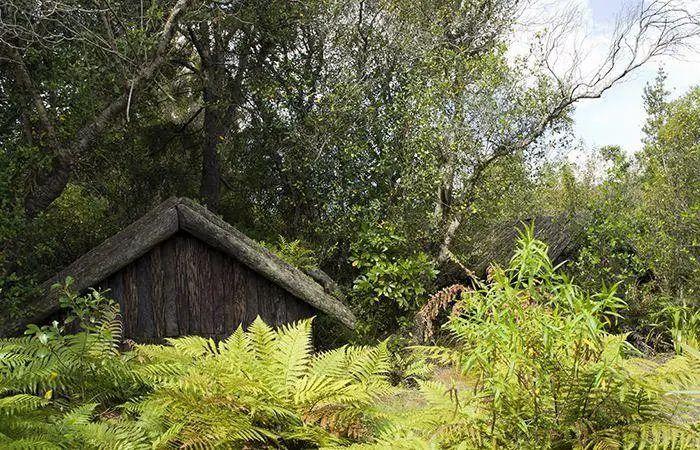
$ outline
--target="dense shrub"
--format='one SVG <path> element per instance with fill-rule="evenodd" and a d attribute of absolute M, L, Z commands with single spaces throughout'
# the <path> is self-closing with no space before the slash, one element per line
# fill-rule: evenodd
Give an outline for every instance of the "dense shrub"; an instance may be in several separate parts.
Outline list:
<path fill-rule="evenodd" d="M 83 328 L 76 334 L 66 334 L 64 325 L 58 323 L 42 328 L 31 326 L 26 337 L 0 340 L 0 448 L 302 448 L 342 444 L 367 438 L 370 424 L 377 420 L 379 399 L 394 391 L 388 380 L 389 355 L 385 345 L 374 347 L 343 347 L 316 355 L 312 353 L 310 320 L 273 330 L 258 319 L 246 333 L 240 327 L 231 337 L 218 343 L 201 337 L 185 337 L 169 340 L 167 345 L 138 345 L 131 351 L 119 352 L 120 330 L 114 307 L 99 293 L 94 292 L 84 298 L 68 293 L 63 303 L 76 309 L 69 317 Z M 104 315 L 96 316 L 94 307 L 99 304 L 106 306 Z"/>
<path fill-rule="evenodd" d="M 0 215 L 0 307 L 5 315 L 18 316 L 26 312 L 23 308 L 23 303 L 34 295 L 36 285 L 48 278 L 60 268 L 66 266 L 75 258 L 96 245 L 115 230 L 115 218 L 108 213 L 109 205 L 106 199 L 77 185 L 69 184 L 61 196 L 53 203 L 52 208 L 32 222 L 28 221 L 16 206 L 0 194 L 0 207 L 3 211 Z M 4 188 L 0 179 L 0 191 Z"/>
<path fill-rule="evenodd" d="M 133 372 L 131 362 L 133 355 L 117 351 L 121 336 L 121 326 L 118 320 L 118 309 L 99 293 L 95 292 L 86 297 L 64 296 L 61 300 L 64 305 L 86 306 L 73 316 L 82 329 L 75 334 L 66 334 L 64 325 L 57 322 L 45 327 L 30 326 L 25 337 L 0 340 L 0 448 L 95 448 L 109 444 L 126 448 L 136 448 L 142 437 L 119 421 L 108 422 L 99 420 L 115 416 L 120 404 L 131 398 L 137 398 L 147 391 L 147 385 Z"/>
<path fill-rule="evenodd" d="M 316 355 L 311 354 L 311 321 L 303 321 L 274 331 L 258 319 L 246 333 L 239 328 L 231 337 L 217 344 L 207 338 L 187 337 L 170 340 L 167 346 L 138 346 L 135 353 L 141 364 L 134 370 L 151 385 L 153 392 L 142 401 L 127 408 L 139 415 L 138 425 L 184 447 L 208 447 L 256 445 L 269 445 L 286 448 L 306 448 L 320 445 L 339 444 L 351 439 L 360 439 L 366 435 L 366 422 L 371 422 L 378 399 L 393 390 L 387 380 L 389 355 L 385 347 L 344 347 Z"/>
<path fill-rule="evenodd" d="M 403 327 L 407 327 L 412 324 L 413 315 L 427 298 L 427 293 L 438 272 L 435 263 L 423 252 L 408 249 L 406 239 L 401 236 L 390 226 L 386 225 L 374 228 L 365 227 L 351 247 L 351 263 L 359 272 L 353 283 L 351 298 L 353 305 L 359 314 L 360 322 L 359 333 L 368 337 L 385 336 Z"/>
<path fill-rule="evenodd" d="M 660 287 L 667 294 L 700 302 L 700 240 L 700 115 L 700 87 L 696 87 L 677 100 L 668 102 L 662 99 L 656 109 L 652 107 L 652 97 L 648 92 L 646 98 L 650 118 L 646 127 L 647 137 L 644 149 L 639 158 L 641 167 L 641 209 L 644 220 L 644 232 L 637 241 L 637 247 L 648 263 Z"/>
<path fill-rule="evenodd" d="M 645 129 L 644 149 L 633 160 L 617 147 L 605 147 L 599 152 L 605 168 L 597 174 L 603 178 L 595 181 L 595 177 L 580 182 L 576 188 L 583 196 L 568 195 L 579 202 L 573 207 L 581 229 L 579 235 L 579 250 L 569 271 L 588 289 L 605 284 L 620 283 L 619 293 L 628 305 L 619 324 L 620 330 L 632 332 L 632 341 L 641 348 L 664 351 L 674 343 L 668 326 L 665 332 L 659 333 L 658 321 L 669 322 L 663 317 L 670 308 L 685 306 L 697 310 L 700 305 L 700 297 L 697 287 L 700 282 L 700 255 L 698 243 L 700 232 L 700 173 L 697 169 L 700 165 L 700 130 L 697 119 L 700 114 L 700 89 L 694 89 L 676 101 L 666 101 L 662 75 L 656 84 L 647 88 L 645 99 L 649 116 Z"/>

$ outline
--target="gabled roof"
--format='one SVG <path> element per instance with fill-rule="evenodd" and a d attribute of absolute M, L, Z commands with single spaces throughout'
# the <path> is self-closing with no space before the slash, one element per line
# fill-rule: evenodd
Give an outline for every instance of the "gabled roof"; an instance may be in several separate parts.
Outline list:
<path fill-rule="evenodd" d="M 460 255 L 460 263 L 447 265 L 441 268 L 440 278 L 442 283 L 464 283 L 465 268 L 473 275 L 479 278 L 486 277 L 489 266 L 496 264 L 505 268 L 517 250 L 519 233 L 526 226 L 534 225 L 534 237 L 548 244 L 548 254 L 553 263 L 561 263 L 572 257 L 577 250 L 580 229 L 578 225 L 577 218 L 563 215 L 555 216 L 540 215 L 532 217 L 519 219 L 513 219 L 487 224 L 477 224 L 473 229 L 467 228 L 461 232 L 461 239 L 453 245 Z"/>
<path fill-rule="evenodd" d="M 78 291 L 93 286 L 145 254 L 155 246 L 182 230 L 231 256 L 309 305 L 336 318 L 350 328 L 354 328 L 356 319 L 351 310 L 338 298 L 325 291 L 323 287 L 299 269 L 290 265 L 204 207 L 186 198 L 173 197 L 162 203 L 133 223 L 103 242 L 40 286 L 43 296 L 26 304 L 28 315 L 20 319 L 0 318 L 0 335 L 7 335 L 18 331 L 29 323 L 40 323 L 59 310 L 58 293 L 50 288 L 53 284 L 64 281 L 70 275 L 74 280 L 73 288 Z"/>

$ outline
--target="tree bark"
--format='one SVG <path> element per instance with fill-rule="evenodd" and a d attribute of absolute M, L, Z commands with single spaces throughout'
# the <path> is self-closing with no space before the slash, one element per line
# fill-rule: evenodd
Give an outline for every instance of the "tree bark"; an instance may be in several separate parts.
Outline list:
<path fill-rule="evenodd" d="M 462 219 L 461 214 L 457 214 L 449 221 L 443 235 L 443 238 L 439 248 L 437 260 L 438 264 L 442 265 L 448 262 L 451 256 L 450 247 L 451 245 L 457 230 L 461 224 Z"/>
<path fill-rule="evenodd" d="M 223 121 L 221 108 L 220 81 L 208 78 L 205 83 L 203 94 L 203 100 L 205 105 L 204 116 L 204 140 L 202 160 L 202 174 L 200 194 L 203 201 L 211 210 L 215 211 L 219 208 L 220 192 L 220 164 L 218 154 L 218 146 L 224 137 Z"/>
<path fill-rule="evenodd" d="M 0 54 L 4 54 L 10 62 L 11 70 L 16 84 L 26 101 L 22 106 L 23 117 L 29 122 L 30 115 L 28 110 L 29 105 L 34 108 L 39 124 L 39 135 L 45 138 L 45 143 L 51 150 L 55 151 L 58 145 L 53 125 L 50 119 L 45 106 L 32 80 L 29 72 L 18 50 L 9 45 L 0 43 Z"/>
<path fill-rule="evenodd" d="M 243 101 L 242 83 L 247 68 L 248 56 L 245 51 L 238 55 L 238 63 L 235 76 L 231 80 L 226 65 L 227 55 L 231 44 L 230 39 L 235 30 L 224 30 L 217 19 L 209 23 L 201 23 L 196 31 L 192 28 L 188 29 L 190 39 L 201 61 L 202 98 L 204 111 L 204 132 L 202 148 L 202 164 L 200 194 L 203 203 L 213 212 L 219 208 L 222 178 L 219 154 L 219 146 L 230 133 L 237 120 L 238 111 Z M 218 9 L 213 15 L 219 14 Z"/>

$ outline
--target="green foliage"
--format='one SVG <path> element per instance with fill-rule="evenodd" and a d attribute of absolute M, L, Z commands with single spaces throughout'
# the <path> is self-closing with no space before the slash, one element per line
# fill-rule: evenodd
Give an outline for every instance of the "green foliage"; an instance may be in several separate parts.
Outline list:
<path fill-rule="evenodd" d="M 303 270 L 310 270 L 318 268 L 318 262 L 313 250 L 307 248 L 303 242 L 298 239 L 290 241 L 280 235 L 275 243 L 270 243 L 262 241 L 259 243 L 288 263 Z"/>
<path fill-rule="evenodd" d="M 507 269 L 493 267 L 489 281 L 464 294 L 446 328 L 453 336 L 455 347 L 428 347 L 420 350 L 436 361 L 452 364 L 454 369 L 450 376 L 419 383 L 424 405 L 416 408 L 396 407 L 394 424 L 381 431 L 380 444 L 394 448 L 695 448 L 700 444 L 697 411 L 693 402 L 700 382 L 700 352 L 686 345 L 679 356 L 664 363 L 637 358 L 623 335 L 611 335 L 605 330 L 623 305 L 613 289 L 595 294 L 588 294 L 553 267 L 547 256 L 547 246 L 532 238 L 532 230 L 526 230 L 519 242 L 519 249 Z"/>
<path fill-rule="evenodd" d="M 631 162 L 619 147 L 605 147 L 599 150 L 600 155 L 608 165 L 604 181 L 597 186 L 594 194 L 587 199 L 583 206 L 581 221 L 579 249 L 573 264 L 574 272 L 586 288 L 595 289 L 604 284 L 608 285 L 616 283 L 621 284 L 623 294 L 648 273 L 649 267 L 638 250 L 635 241 L 643 225 L 635 203 L 638 199 L 634 191 L 637 187 L 638 182 L 631 168 Z"/>
<path fill-rule="evenodd" d="M 345 347 L 313 354 L 310 319 L 273 330 L 258 318 L 245 332 L 240 328 L 222 342 L 195 336 L 170 339 L 163 345 L 139 345 L 127 352 L 117 351 L 120 331 L 114 304 L 97 292 L 78 297 L 65 285 L 61 304 L 73 309 L 67 324 L 28 328 L 26 337 L 0 340 L 0 447 L 5 448 L 340 448 L 531 448 L 694 449 L 700 444 L 700 425 L 696 403 L 700 385 L 700 352 L 697 347 L 698 312 L 669 305 L 661 316 L 672 322 L 678 355 L 664 360 L 643 359 L 624 339 L 607 331 L 624 305 L 613 288 L 593 295 L 572 283 L 547 257 L 547 245 L 534 239 L 532 229 L 526 229 L 508 268 L 492 267 L 489 280 L 462 291 L 445 330 L 452 335 L 451 347 L 420 347 L 411 355 L 392 355 L 385 342 L 375 347 Z M 387 250 L 403 240 L 390 233 L 382 237 L 366 237 L 368 243 Z M 71 323 L 82 327 L 75 335 L 65 333 Z"/>
<path fill-rule="evenodd" d="M 81 297 L 71 293 L 68 285 L 61 303 L 74 308 L 70 316 L 82 329 L 76 334 L 65 334 L 65 327 L 57 323 L 44 327 L 30 326 L 25 337 L 0 340 L 0 447 L 5 448 L 182 448 L 247 447 L 304 448 L 327 444 L 341 444 L 367 437 L 369 424 L 379 418 L 378 400 L 394 391 L 388 377 L 390 357 L 385 344 L 374 347 L 344 347 L 318 354 L 312 352 L 310 319 L 274 330 L 257 319 L 246 333 L 240 328 L 227 339 L 219 342 L 195 336 L 172 339 L 165 345 L 138 345 L 134 351 L 122 353 L 117 350 L 121 332 L 114 305 L 97 292 Z"/>
<path fill-rule="evenodd" d="M 376 228 L 364 227 L 357 239 L 351 246 L 351 265 L 361 273 L 354 280 L 351 294 L 352 302 L 360 314 L 361 323 L 361 332 L 374 336 L 380 336 L 410 325 L 413 315 L 427 298 L 426 294 L 438 272 L 435 264 L 425 253 L 407 250 L 407 240 L 396 233 L 395 229 L 388 225 L 383 225 Z"/>
<path fill-rule="evenodd" d="M 138 423 L 145 428 L 167 434 L 176 429 L 172 436 L 162 438 L 183 447 L 241 447 L 247 444 L 297 448 L 341 443 L 350 438 L 361 438 L 365 433 L 365 423 L 375 418 L 374 404 L 393 389 L 386 379 L 389 357 L 385 344 L 377 347 L 344 347 L 316 355 L 311 354 L 311 321 L 305 321 L 273 330 L 258 319 L 246 332 L 239 328 L 232 336 L 218 343 L 200 337 L 189 337 L 170 340 L 167 346 L 138 346 L 135 353 L 141 364 L 134 370 L 151 383 L 153 390 L 142 402 L 128 407 L 139 414 Z"/>
<path fill-rule="evenodd" d="M 647 101 L 650 116 L 647 128 L 648 137 L 643 151 L 640 156 L 641 172 L 641 203 L 644 213 L 644 234 L 638 239 L 637 246 L 652 270 L 660 287 L 670 295 L 681 296 L 700 301 L 700 293 L 697 288 L 700 284 L 700 170 L 700 120 L 700 88 L 695 88 L 679 99 L 672 102 L 662 103 L 661 112 L 654 115 L 655 110 L 649 97 Z"/>
<path fill-rule="evenodd" d="M 650 342 L 670 342 L 677 353 L 680 353 L 684 346 L 691 344 L 699 345 L 700 341 L 700 310 L 684 301 L 660 297 L 654 299 L 656 304 L 650 310 L 649 316 Z"/>
<path fill-rule="evenodd" d="M 700 255 L 697 241 L 700 231 L 699 150 L 700 131 L 697 126 L 700 115 L 700 90 L 694 89 L 676 101 L 667 101 L 663 74 L 644 92 L 648 116 L 643 150 L 632 159 L 619 147 L 603 147 L 599 152 L 598 164 L 590 167 L 577 178 L 572 178 L 565 167 L 556 182 L 535 193 L 551 206 L 544 211 L 571 216 L 577 249 L 567 270 L 587 290 L 619 282 L 619 293 L 628 305 L 615 325 L 619 331 L 631 332 L 630 339 L 640 349 L 665 351 L 675 346 L 673 336 L 673 320 L 663 317 L 669 306 L 698 310 L 700 299 L 697 288 L 700 283 Z M 552 196 L 565 197 L 552 202 Z"/>
<path fill-rule="evenodd" d="M 96 245 L 110 233 L 115 231 L 113 219 L 107 213 L 108 203 L 105 198 L 88 192 L 79 185 L 70 184 L 61 196 L 54 203 L 52 209 L 33 222 L 27 222 L 22 213 L 15 211 L 6 217 L 7 221 L 13 220 L 5 226 L 5 216 L 0 221 L 0 242 L 6 243 L 0 251 L 0 304 L 10 315 L 17 316 L 27 312 L 22 309 L 23 302 L 34 294 L 34 287 L 41 281 L 53 275 L 52 271 L 68 264 L 76 257 Z"/>
<path fill-rule="evenodd" d="M 145 391 L 145 386 L 131 369 L 129 354 L 119 354 L 118 348 L 121 338 L 121 325 L 118 319 L 118 308 L 99 293 L 95 292 L 83 298 L 71 294 L 61 299 L 62 303 L 86 306 L 84 310 L 75 310 L 79 324 L 85 327 L 75 334 L 65 334 L 65 327 L 57 322 L 50 326 L 39 327 L 30 325 L 24 337 L 0 340 L 0 414 L 4 415 L 0 423 L 0 447 L 5 448 L 136 448 L 143 439 L 139 432 L 127 430 L 116 422 L 93 423 L 94 418 L 102 415 L 106 418 L 114 415 L 114 408 L 129 398 L 137 397 Z"/>
<path fill-rule="evenodd" d="M 458 224 L 449 249 L 469 266 L 473 231 L 539 214 L 567 216 L 575 224 L 578 249 L 565 269 L 576 285 L 546 260 L 545 247 L 526 234 L 511 267 L 492 270 L 490 279 L 465 295 L 445 330 L 453 335 L 457 348 L 431 350 L 431 357 L 454 364 L 459 375 L 449 381 L 416 377 L 424 361 L 397 355 L 408 338 L 400 333 L 377 348 L 345 348 L 320 355 L 311 354 L 308 322 L 273 331 L 261 323 L 220 343 L 185 336 L 162 346 L 138 346 L 134 352 L 117 352 L 120 334 L 116 307 L 97 291 L 78 296 L 65 287 L 60 305 L 72 311 L 63 322 L 29 328 L 26 337 L 0 341 L 0 447 L 300 447 L 368 440 L 370 445 L 399 448 L 480 447 L 678 447 L 696 440 L 697 414 L 685 417 L 685 398 L 697 393 L 700 265 L 700 88 L 669 102 L 664 73 L 644 91 L 647 114 L 644 147 L 634 159 L 617 147 L 601 148 L 602 167 L 583 172 L 541 158 L 557 147 L 568 147 L 567 88 L 551 78 L 546 62 L 530 58 L 549 43 L 536 42 L 528 58 L 511 58 L 508 40 L 520 10 L 520 0 L 406 1 L 203 2 L 185 14 L 156 78 L 128 91 L 132 76 L 146 67 L 171 1 L 111 2 L 107 12 L 93 1 L 39 2 L 13 1 L 1 18 L 20 57 L 0 70 L 0 311 L 15 318 L 40 282 L 169 195 L 198 196 L 202 174 L 202 150 L 209 138 L 216 138 L 217 175 L 224 187 L 218 214 L 255 237 L 295 236 L 267 245 L 284 260 L 305 270 L 323 265 L 347 290 L 360 319 L 359 336 L 369 341 L 406 329 L 436 283 L 438 250 L 452 224 Z M 33 220 L 26 218 L 24 199 L 39 189 L 53 162 L 71 155 L 69 181 L 62 194 Z M 129 109 L 105 133 L 87 134 L 89 149 L 73 156 L 70 144 L 106 105 L 129 91 Z M 625 341 L 650 352 L 675 350 L 678 356 L 663 364 L 631 358 L 634 351 Z M 395 411 L 386 380 L 418 384 L 419 390 L 403 390 Z M 17 82 L 20 59 L 30 74 L 30 83 Z M 48 130 L 54 128 L 58 147 L 47 145 Z M 36 104 L 43 104 L 50 125 L 44 124 Z M 527 145 L 542 129 L 551 135 Z"/>

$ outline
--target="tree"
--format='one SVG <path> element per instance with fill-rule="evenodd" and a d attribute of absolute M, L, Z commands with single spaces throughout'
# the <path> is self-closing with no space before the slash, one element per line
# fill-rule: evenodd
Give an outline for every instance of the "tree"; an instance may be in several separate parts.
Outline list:
<path fill-rule="evenodd" d="M 442 211 L 442 239 L 437 257 L 439 262 L 444 263 L 449 259 L 451 242 L 464 217 L 464 213 L 485 171 L 497 160 L 528 148 L 568 114 L 575 103 L 583 99 L 597 98 L 631 73 L 656 56 L 675 52 L 685 44 L 688 39 L 698 34 L 698 17 L 684 8 L 680 2 L 654 1 L 648 3 L 640 2 L 620 16 L 607 55 L 592 73 L 586 77 L 581 68 L 582 58 L 578 45 L 574 45 L 569 66 L 563 70 L 557 68 L 556 63 L 561 57 L 566 45 L 565 36 L 570 30 L 576 15 L 568 14 L 546 34 L 542 36 L 536 59 L 536 77 L 548 92 L 537 107 L 524 112 L 514 127 L 494 127 L 493 133 L 480 133 L 479 152 L 469 168 L 462 168 L 462 176 L 439 187 L 440 191 L 452 193 L 446 201 L 440 196 L 442 205 L 435 209 Z M 458 173 L 452 166 L 456 158 L 448 159 L 442 172 L 447 174 Z"/>
<path fill-rule="evenodd" d="M 132 17 L 125 14 L 126 8 L 119 10 L 120 15 L 106 2 L 95 9 L 92 4 L 75 6 L 59 1 L 37 3 L 18 0 L 4 3 L 0 39 L 0 52 L 4 68 L 11 73 L 14 89 L 19 97 L 25 99 L 22 112 L 27 140 L 37 145 L 50 160 L 47 170 L 40 170 L 24 201 L 27 216 L 33 217 L 45 210 L 64 190 L 80 157 L 123 115 L 128 122 L 131 106 L 145 84 L 152 80 L 166 61 L 181 17 L 188 8 L 191 0 L 177 0 L 165 15 L 165 21 L 161 23 L 158 4 L 149 12 L 151 17 Z M 108 76 L 107 91 L 113 90 L 94 111 L 94 115 L 74 130 L 57 129 L 62 115 L 72 112 L 67 104 L 46 104 L 46 88 L 35 82 L 25 60 L 34 53 L 46 49 L 49 54 L 63 50 L 65 41 L 69 50 L 90 49 L 113 63 L 106 63 L 111 72 L 85 73 L 81 75 Z M 157 30 L 157 39 L 149 39 L 145 37 Z M 134 34 L 142 39 L 133 39 Z"/>
<path fill-rule="evenodd" d="M 674 101 L 668 101 L 664 94 L 663 73 L 654 84 L 645 90 L 645 102 L 647 106 L 648 119 L 645 129 L 647 136 L 643 150 L 640 154 L 642 203 L 645 231 L 636 244 L 649 265 L 664 291 L 696 302 L 700 295 L 697 289 L 700 278 L 700 248 L 698 240 L 700 233 L 700 129 L 700 88 L 694 88 L 682 97 Z"/>
<path fill-rule="evenodd" d="M 592 75 L 582 76 L 583 59 L 574 50 L 564 68 L 554 62 L 563 55 L 575 14 L 566 15 L 544 32 L 528 54 L 512 57 L 512 28 L 522 26 L 526 0 L 489 0 L 410 2 L 404 0 L 196 2 L 155 0 L 143 7 L 132 0 L 104 0 L 100 3 L 12 0 L 3 4 L 0 34 L 5 54 L 0 72 L 0 135 L 3 163 L 0 184 L 8 187 L 0 200 L 9 225 L 1 227 L 6 273 L 47 274 L 168 195 L 193 195 L 254 237 L 300 239 L 323 250 L 320 265 L 351 282 L 347 256 L 363 224 L 375 227 L 387 222 L 416 249 L 441 263 L 443 275 L 469 224 L 484 222 L 485 211 L 496 216 L 510 190 L 530 186 L 531 166 L 551 149 L 549 138 L 568 127 L 568 115 L 578 100 L 598 96 L 653 56 L 674 51 L 697 32 L 696 18 L 673 2 L 649 2 L 621 20 L 609 54 Z M 95 232 L 82 234 L 68 250 L 58 244 L 77 221 L 62 222 L 72 208 L 90 212 L 90 205 L 100 205 L 90 217 Z M 38 247 L 46 256 L 32 257 Z"/>

